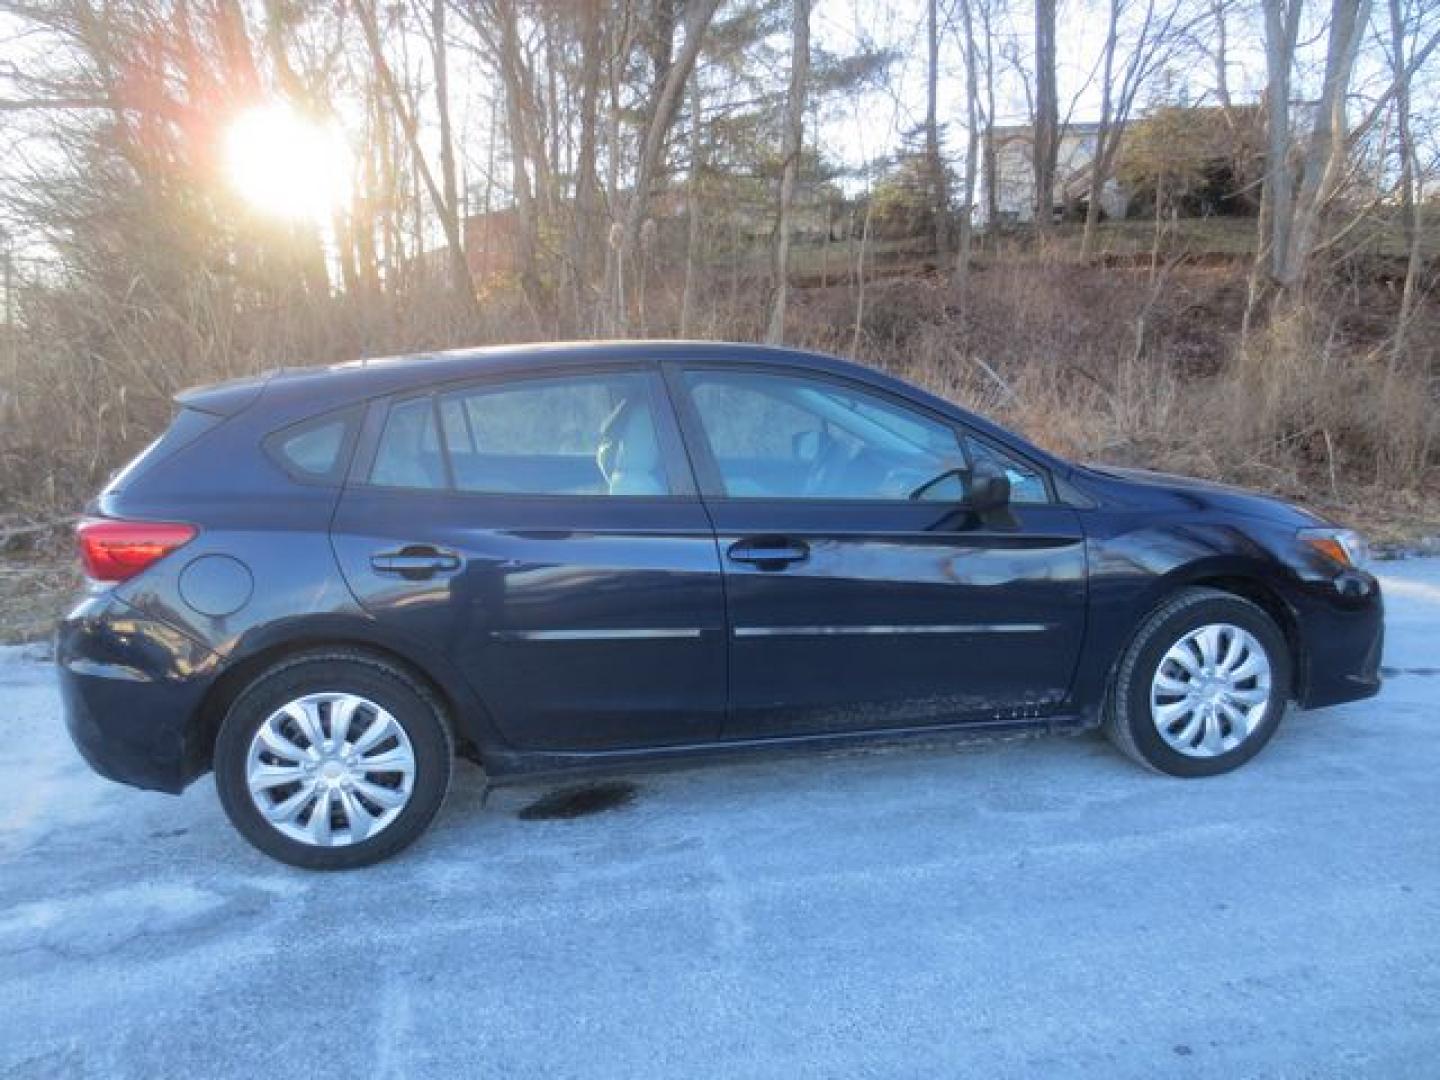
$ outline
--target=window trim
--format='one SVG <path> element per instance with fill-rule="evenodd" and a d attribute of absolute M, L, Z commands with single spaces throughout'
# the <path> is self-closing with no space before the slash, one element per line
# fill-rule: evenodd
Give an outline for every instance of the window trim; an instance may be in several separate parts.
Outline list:
<path fill-rule="evenodd" d="M 766 505 L 789 503 L 861 507 L 944 506 L 942 501 L 829 497 L 729 495 L 685 376 L 692 373 L 713 372 L 732 375 L 757 374 L 811 380 L 869 394 L 949 428 L 956 437 L 958 452 L 970 466 L 972 462 L 964 441 L 968 436 L 1030 466 L 1045 484 L 1047 502 L 1015 504 L 1022 507 L 1051 508 L 1066 505 L 1057 499 L 1052 471 L 1035 459 L 921 402 L 864 380 L 798 366 L 771 363 L 738 365 L 722 363 L 673 361 L 664 365 L 665 382 L 680 424 L 703 501 Z"/>
<path fill-rule="evenodd" d="M 261 441 L 263 453 L 295 483 L 318 487 L 337 487 L 343 485 L 351 471 L 364 422 L 363 405 L 351 405 L 314 414 L 267 433 Z M 307 428 L 323 426 L 338 419 L 346 424 L 335 462 L 326 474 L 318 474 L 299 469 L 281 451 L 282 444 Z"/>
<path fill-rule="evenodd" d="M 696 481 L 672 405 L 667 397 L 656 362 L 617 361 L 585 367 L 568 364 L 523 371 L 506 371 L 436 383 L 372 400 L 366 419 L 362 452 L 355 455 L 347 485 L 372 491 L 435 497 L 499 500 L 592 500 L 605 503 L 646 504 L 699 501 Z M 613 495 L 606 493 L 496 492 L 461 489 L 455 485 L 448 441 L 438 400 L 442 395 L 461 394 L 470 389 L 513 386 L 533 382 L 589 379 L 619 374 L 637 375 L 643 379 L 670 489 L 665 495 Z M 374 483 L 369 479 L 391 410 L 423 396 L 430 398 L 446 475 L 446 486 L 435 488 L 418 488 Z"/>
<path fill-rule="evenodd" d="M 400 491 L 433 495 L 453 493 L 453 478 L 449 456 L 440 427 L 440 419 L 435 393 L 428 389 L 404 392 L 378 402 L 379 421 L 373 433 L 367 431 L 366 459 L 359 470 L 359 479 L 351 477 L 350 486 L 361 486 L 378 491 Z M 378 453 L 391 418 L 398 409 L 427 398 L 430 406 L 431 422 L 435 428 L 444 479 L 442 485 L 430 487 L 377 483 L 371 479 L 378 457 Z"/>
<path fill-rule="evenodd" d="M 1042 502 L 1016 502 L 1012 500 L 1011 505 L 1023 507 L 1050 507 L 1068 505 L 1058 498 L 1053 475 L 1050 470 L 1038 465 L 1030 458 L 993 439 L 989 438 L 962 424 L 960 436 L 963 448 L 965 439 L 970 438 L 1003 456 L 1014 458 L 1031 467 L 1045 487 L 1047 498 Z M 967 447 L 964 451 L 967 462 L 973 469 L 973 463 Z"/>

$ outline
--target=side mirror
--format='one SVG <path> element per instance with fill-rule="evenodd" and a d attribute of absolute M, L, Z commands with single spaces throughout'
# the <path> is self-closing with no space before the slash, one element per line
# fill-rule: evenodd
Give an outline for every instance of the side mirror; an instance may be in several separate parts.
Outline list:
<path fill-rule="evenodd" d="M 1008 475 L 994 462 L 982 459 L 976 461 L 970 475 L 966 501 L 967 508 L 981 513 L 1002 509 L 1008 506 L 1012 494 Z"/>

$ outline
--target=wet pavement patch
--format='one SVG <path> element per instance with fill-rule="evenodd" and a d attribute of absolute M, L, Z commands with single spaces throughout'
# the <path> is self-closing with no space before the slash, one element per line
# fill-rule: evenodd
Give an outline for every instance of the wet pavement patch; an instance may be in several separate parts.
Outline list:
<path fill-rule="evenodd" d="M 600 813 L 627 805 L 633 801 L 639 790 L 635 784 L 623 781 L 615 781 L 567 787 L 548 793 L 520 810 L 517 815 L 521 820 L 546 820 L 571 819 Z"/>

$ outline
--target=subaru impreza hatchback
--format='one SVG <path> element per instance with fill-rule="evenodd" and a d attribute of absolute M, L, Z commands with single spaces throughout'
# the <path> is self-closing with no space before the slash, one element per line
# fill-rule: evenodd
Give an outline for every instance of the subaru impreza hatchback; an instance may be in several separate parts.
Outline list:
<path fill-rule="evenodd" d="M 1242 764 L 1267 744 L 1290 701 L 1313 708 L 1376 693 L 1382 629 L 1380 593 L 1356 535 L 1279 501 L 1195 480 L 1071 464 L 956 406 L 874 371 L 809 353 L 742 345 L 648 342 L 511 347 L 286 371 L 185 393 L 170 430 L 104 488 L 77 534 L 90 589 L 59 626 L 57 657 L 70 734 L 97 772 L 140 787 L 176 793 L 209 770 L 235 828 L 265 853 L 301 867 L 338 868 L 374 863 L 413 842 L 441 806 L 457 751 L 477 759 L 494 779 L 754 748 L 971 728 L 1100 727 L 1132 759 L 1174 776 L 1216 775 Z"/>

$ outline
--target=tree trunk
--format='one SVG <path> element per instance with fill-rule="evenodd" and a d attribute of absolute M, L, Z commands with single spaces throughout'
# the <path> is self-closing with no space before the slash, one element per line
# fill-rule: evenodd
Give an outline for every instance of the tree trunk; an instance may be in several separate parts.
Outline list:
<path fill-rule="evenodd" d="M 939 35 L 938 0 L 927 0 L 927 107 L 925 120 L 926 168 L 929 175 L 931 210 L 933 217 L 933 240 L 938 263 L 942 262 L 948 246 L 947 216 L 949 199 L 939 141 L 938 116 Z"/>
<path fill-rule="evenodd" d="M 1211 9 L 1214 21 L 1213 47 L 1211 53 L 1215 69 L 1215 86 L 1217 99 L 1225 115 L 1227 123 L 1232 123 L 1232 98 L 1229 87 L 1228 70 L 1229 65 L 1228 54 L 1227 0 L 1211 0 Z"/>
<path fill-rule="evenodd" d="M 526 164 L 532 159 L 526 111 L 528 94 L 524 85 L 525 75 L 519 45 L 517 18 L 513 0 L 499 0 L 496 5 L 500 34 L 500 71 L 505 90 L 506 124 L 511 144 L 512 190 L 516 215 L 516 255 L 522 289 L 536 317 L 540 317 L 545 307 L 538 265 L 539 261 L 538 220 L 535 198 Z"/>
<path fill-rule="evenodd" d="M 617 254 L 618 270 L 632 260 L 639 246 L 641 229 L 648 213 L 651 187 L 660 164 L 664 145 L 686 83 L 694 66 L 705 33 L 721 0 L 691 0 L 685 10 L 685 42 L 679 56 L 670 64 L 650 115 L 637 164 L 634 187 L 622 225 Z M 618 312 L 617 323 L 625 324 L 625 312 Z"/>
<path fill-rule="evenodd" d="M 1423 265 L 1421 205 L 1416 193 L 1417 157 L 1411 119 L 1411 82 L 1406 55 L 1406 30 L 1401 0 L 1389 0 L 1391 39 L 1391 61 L 1394 66 L 1397 152 L 1401 160 L 1401 170 L 1398 182 L 1401 194 L 1401 207 L 1407 251 L 1406 271 L 1387 370 L 1387 399 L 1390 386 L 1404 359 L 1407 348 L 1409 325 L 1413 315 L 1419 278 Z"/>
<path fill-rule="evenodd" d="M 701 93 L 698 78 L 691 81 L 691 164 L 687 198 L 687 244 L 679 332 L 682 338 L 690 336 L 692 322 L 701 235 L 701 180 L 703 145 L 701 134 Z"/>
<path fill-rule="evenodd" d="M 806 87 L 809 69 L 809 36 L 810 0 L 794 0 L 792 32 L 792 51 L 783 152 L 783 164 L 773 256 L 773 274 L 774 290 L 766 338 L 768 343 L 777 344 L 783 342 L 785 314 L 788 296 L 788 266 L 793 198 L 801 160 Z"/>
<path fill-rule="evenodd" d="M 431 27 L 433 39 L 431 43 L 434 69 L 434 92 L 437 114 L 442 194 L 446 209 L 444 214 L 453 221 L 455 227 L 446 227 L 447 241 L 451 248 L 449 259 L 452 289 L 459 295 L 474 295 L 474 284 L 464 250 L 464 223 L 461 219 L 448 91 L 448 73 L 445 16 L 447 0 L 432 0 Z"/>
<path fill-rule="evenodd" d="M 601 15 L 601 0 L 583 0 L 579 154 L 576 166 L 575 215 L 573 234 L 573 259 L 579 294 L 582 300 L 590 295 L 593 278 L 594 250 L 601 231 L 598 215 L 598 178 L 596 168 L 598 111 L 603 38 Z"/>
<path fill-rule="evenodd" d="M 1111 124 L 1113 112 L 1112 85 L 1114 59 L 1118 41 L 1118 28 L 1121 0 L 1110 0 L 1106 37 L 1103 47 L 1102 102 L 1094 152 L 1091 164 L 1089 191 L 1081 248 L 1081 257 L 1087 257 L 1092 253 L 1095 233 L 1101 210 L 1101 193 L 1107 177 L 1107 144 L 1111 136 Z"/>
<path fill-rule="evenodd" d="M 866 207 L 856 262 L 856 277 L 857 285 L 855 314 L 849 358 L 854 359 L 857 355 L 863 331 L 866 293 L 865 261 L 870 239 L 874 201 L 873 188 L 867 195 Z"/>
<path fill-rule="evenodd" d="M 978 86 L 978 52 L 970 0 L 959 0 L 964 42 L 966 74 L 967 144 L 964 178 L 964 196 L 959 223 L 958 250 L 954 273 L 956 287 L 962 290 L 967 286 L 970 266 L 977 177 L 977 160 L 980 144 Z"/>
<path fill-rule="evenodd" d="M 1370 0 L 1333 0 L 1322 91 L 1303 163 L 1300 182 L 1291 206 L 1291 221 L 1285 226 L 1285 246 L 1277 252 L 1281 260 L 1275 265 L 1277 283 L 1293 296 L 1302 284 L 1320 234 L 1322 220 L 1346 170 L 1348 154 L 1346 110 L 1348 90 L 1359 46 L 1368 20 Z"/>
<path fill-rule="evenodd" d="M 621 299 L 621 277 L 618 262 L 620 239 L 622 233 L 620 197 L 620 161 L 622 148 L 621 101 L 621 82 L 625 61 L 631 50 L 631 34 L 628 17 L 614 36 L 614 44 L 605 49 L 610 61 L 606 75 L 608 98 L 606 131 L 607 135 L 607 189 L 609 196 L 610 220 L 604 232 L 604 274 L 595 323 L 598 331 L 612 336 L 619 332 L 624 305 Z"/>
<path fill-rule="evenodd" d="M 1244 349 L 1258 307 L 1266 292 L 1265 282 L 1276 278 L 1289 244 L 1288 231 L 1292 222 L 1293 185 L 1294 181 L 1289 155 L 1291 142 L 1290 121 L 1290 89 L 1303 0 L 1262 0 L 1265 20 L 1266 91 L 1266 150 L 1257 227 L 1256 259 L 1247 288 L 1247 303 L 1242 322 L 1241 342 Z"/>
<path fill-rule="evenodd" d="M 465 261 L 457 207 L 448 201 L 428 166 L 420 146 L 418 124 L 405 99 L 384 56 L 374 11 L 367 0 L 356 0 L 355 7 L 380 84 L 389 99 L 396 118 L 407 141 L 419 178 L 423 183 L 445 234 L 452 282 L 457 284 L 457 295 L 469 311 L 478 312 L 478 306 Z"/>
<path fill-rule="evenodd" d="M 1056 0 L 1035 0 L 1035 22 L 1034 26 L 1036 81 L 1035 121 L 1033 127 L 1033 168 L 1035 183 L 1035 225 L 1042 235 L 1048 232 L 1052 221 L 1059 134 L 1059 118 L 1056 73 Z"/>
<path fill-rule="evenodd" d="M 990 6 L 991 0 L 980 0 L 980 13 L 983 26 L 986 76 L 986 104 L 984 124 L 984 185 L 986 192 L 987 229 L 995 231 L 999 226 L 998 164 L 996 158 L 995 124 L 996 120 L 996 88 L 994 57 L 994 37 Z"/>

